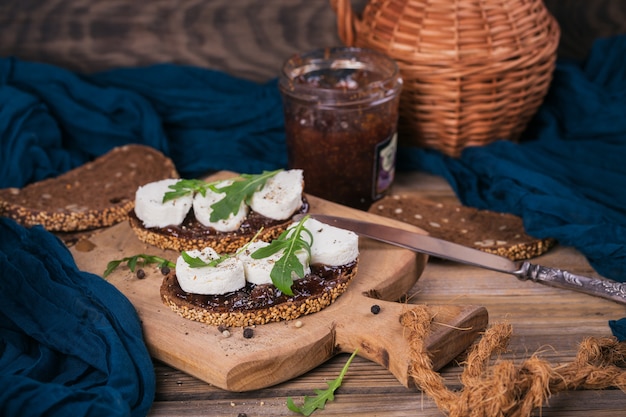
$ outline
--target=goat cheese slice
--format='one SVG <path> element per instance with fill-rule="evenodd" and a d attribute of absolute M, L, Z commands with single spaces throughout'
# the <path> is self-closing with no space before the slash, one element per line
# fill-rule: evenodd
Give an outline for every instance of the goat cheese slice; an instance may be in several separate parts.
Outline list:
<path fill-rule="evenodd" d="M 165 202 L 162 201 L 165 193 L 172 190 L 168 187 L 175 184 L 181 180 L 175 179 L 166 179 L 146 184 L 138 188 L 135 194 L 135 213 L 146 228 L 159 227 L 165 227 L 171 225 L 180 225 L 184 220 L 192 206 L 193 196 L 187 195 Z"/>
<path fill-rule="evenodd" d="M 302 195 L 304 186 L 303 171 L 298 169 L 282 171 L 267 180 L 263 187 L 252 195 L 249 202 L 251 209 L 264 216 L 276 220 L 287 220 L 302 204 Z"/>
<path fill-rule="evenodd" d="M 315 219 L 309 218 L 304 222 L 304 227 L 310 231 L 313 238 L 313 242 L 311 246 L 311 257 L 310 261 L 311 265 L 320 264 L 331 266 L 339 266 L 348 264 L 357 259 L 359 254 L 358 241 L 358 235 L 351 231 L 343 229 L 323 223 Z M 308 234 L 303 234 L 302 238 L 309 240 Z M 290 228 L 294 227 L 297 223 L 293 223 Z"/>
<path fill-rule="evenodd" d="M 236 256 L 243 262 L 245 272 L 246 280 L 251 283 L 259 285 L 262 284 L 273 284 L 270 275 L 272 269 L 276 263 L 283 255 L 284 251 L 280 251 L 269 257 L 257 259 L 252 258 L 251 254 L 260 248 L 270 245 L 268 242 L 260 241 L 256 241 L 251 243 Z M 295 255 L 303 266 L 305 276 L 311 272 L 309 265 L 309 257 L 306 250 L 298 250 Z M 293 272 L 292 279 L 296 280 L 302 278 Z"/>
<path fill-rule="evenodd" d="M 207 189 L 204 196 L 200 193 L 196 194 L 193 200 L 193 208 L 196 219 L 202 224 L 207 227 L 211 227 L 220 232 L 228 232 L 237 230 L 246 218 L 249 212 L 249 208 L 243 201 L 236 214 L 230 214 L 227 219 L 222 219 L 212 222 L 210 217 L 213 210 L 211 206 L 224 198 L 226 194 Z M 232 184 L 233 180 L 226 180 L 217 184 L 216 188 L 221 188 Z"/>
<path fill-rule="evenodd" d="M 176 276 L 182 290 L 188 293 L 207 295 L 219 295 L 238 290 L 246 285 L 243 263 L 235 257 L 228 258 L 215 266 L 209 266 L 192 268 L 187 263 L 182 256 L 179 256 L 176 263 Z M 200 258 L 207 263 L 220 257 L 214 249 L 208 247 L 202 250 L 193 250 L 187 251 L 187 254 L 195 258 Z"/>

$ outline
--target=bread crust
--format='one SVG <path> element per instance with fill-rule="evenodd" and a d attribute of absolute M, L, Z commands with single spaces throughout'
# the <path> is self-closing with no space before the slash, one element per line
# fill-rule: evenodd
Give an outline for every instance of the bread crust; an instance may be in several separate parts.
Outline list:
<path fill-rule="evenodd" d="M 92 161 L 56 177 L 32 183 L 21 189 L 11 188 L 0 190 L 0 215 L 11 218 L 25 226 L 41 225 L 49 231 L 58 232 L 77 232 L 110 226 L 125 220 L 128 214 L 134 207 L 134 194 L 138 187 L 150 182 L 167 178 L 180 178 L 172 161 L 156 149 L 142 145 L 131 144 L 115 148 Z"/>
<path fill-rule="evenodd" d="M 214 326 L 241 327 L 259 325 L 286 320 L 292 320 L 305 315 L 315 313 L 327 307 L 346 291 L 352 279 L 356 276 L 358 268 L 358 259 L 349 265 L 335 269 L 332 275 L 324 278 L 327 288 L 305 296 L 297 296 L 297 280 L 294 286 L 295 296 L 291 297 L 283 295 L 284 301 L 269 304 L 262 307 L 255 306 L 248 309 L 243 301 L 241 307 L 224 308 L 223 304 L 220 308 L 211 309 L 192 297 L 180 289 L 174 270 L 164 277 L 160 291 L 162 301 L 181 317 Z M 273 285 L 265 284 L 266 289 L 274 289 Z M 182 293 L 182 297 L 177 295 Z"/>

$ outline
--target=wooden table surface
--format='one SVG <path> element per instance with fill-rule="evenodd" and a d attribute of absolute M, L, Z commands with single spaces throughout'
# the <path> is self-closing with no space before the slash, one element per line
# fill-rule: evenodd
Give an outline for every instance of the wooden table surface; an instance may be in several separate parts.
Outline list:
<path fill-rule="evenodd" d="M 507 351 L 500 358 L 517 364 L 535 354 L 555 367 L 569 363 L 574 359 L 581 341 L 588 336 L 612 336 L 607 321 L 626 317 L 626 306 L 607 300 L 529 282 L 522 282 L 511 276 L 431 258 L 418 282 L 408 294 L 409 304 L 468 304 L 485 306 L 489 313 L 491 325 L 506 322 L 512 324 L 513 332 Z M 319 367 L 290 381 L 261 390 L 239 393 L 224 391 L 155 360 L 157 391 L 150 417 L 171 416 L 297 416 L 286 407 L 286 399 L 291 396 L 298 404 L 304 395 L 313 396 L 315 389 L 326 388 L 326 382 L 335 379 L 348 358 L 348 354 L 340 354 Z M 407 389 L 398 382 L 387 369 L 356 356 L 335 398 L 324 410 L 315 411 L 314 416 L 444 416 L 431 397 L 416 389 Z M 566 391 L 555 394 L 532 415 L 582 417 L 623 415 L 626 405 L 626 394 L 618 389 Z M 394 187 L 394 193 L 413 193 L 436 200 L 449 202 L 457 200 L 446 182 L 439 178 L 421 173 L 400 174 Z M 544 265 L 559 267 L 575 273 L 591 276 L 596 275 L 583 257 L 575 249 L 557 246 L 533 261 Z M 449 389 L 461 389 L 460 374 L 464 368 L 453 362 L 440 371 Z"/>
<path fill-rule="evenodd" d="M 36 1 L 6 0 L 0 3 L 0 55 L 56 64 L 73 70 L 89 72 L 124 66 L 136 66 L 164 62 L 196 65 L 225 71 L 235 76 L 261 81 L 276 77 L 284 60 L 293 53 L 338 43 L 335 16 L 326 1 L 296 0 L 193 0 L 140 2 L 128 0 L 93 2 L 86 0 L 46 0 Z M 580 342 L 587 336 L 609 336 L 608 320 L 626 317 L 626 306 L 563 290 L 553 289 L 484 270 L 431 259 L 421 277 L 409 295 L 410 302 L 416 304 L 458 303 L 483 305 L 488 309 L 492 323 L 507 321 L 514 327 L 509 350 L 500 357 L 519 362 L 536 353 L 555 366 L 568 363 L 574 358 Z M 342 354 L 304 375 L 286 383 L 254 392 L 234 393 L 221 390 L 157 361 L 154 365 L 158 379 L 157 392 L 151 416 L 294 416 L 285 405 L 287 396 L 299 401 L 303 395 L 313 395 L 314 389 L 326 387 L 326 381 L 336 378 L 348 355 Z M 406 389 L 383 367 L 356 357 L 334 401 L 314 416 L 443 416 L 430 397 L 416 390 Z M 595 38 L 626 32 L 626 3 L 622 0 L 545 0 L 546 5 L 560 23 L 562 32 L 559 55 L 563 57 L 584 58 Z M 534 414 L 546 416 L 622 416 L 626 407 L 626 394 L 616 388 L 598 391 L 565 392 L 556 394 Z M 417 173 L 400 176 L 395 186 L 396 192 L 409 192 L 446 201 L 456 200 L 448 186 L 440 179 Z M 576 273 L 594 275 L 588 263 L 571 248 L 557 247 L 535 261 L 546 265 L 562 267 Z M 448 387 L 461 389 L 459 378 L 462 368 L 453 363 L 440 371 Z M 355 9 L 360 10 L 367 0 L 353 0 Z"/>

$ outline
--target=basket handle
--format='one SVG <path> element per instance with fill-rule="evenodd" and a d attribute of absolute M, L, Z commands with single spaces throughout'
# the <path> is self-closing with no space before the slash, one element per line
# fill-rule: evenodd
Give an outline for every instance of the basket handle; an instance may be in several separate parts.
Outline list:
<path fill-rule="evenodd" d="M 337 16 L 337 28 L 339 37 L 345 46 L 354 46 L 355 38 L 355 30 L 356 18 L 351 5 L 350 0 L 330 0 L 330 4 L 332 8 Z"/>

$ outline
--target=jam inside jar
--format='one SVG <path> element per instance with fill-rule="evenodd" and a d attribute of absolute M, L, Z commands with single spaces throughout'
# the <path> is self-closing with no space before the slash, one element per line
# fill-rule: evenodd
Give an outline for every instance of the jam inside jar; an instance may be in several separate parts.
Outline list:
<path fill-rule="evenodd" d="M 291 57 L 284 65 L 279 84 L 282 93 L 289 167 L 304 170 L 305 192 L 337 203 L 364 210 L 388 191 L 394 179 L 397 142 L 398 107 L 402 82 L 397 65 L 392 59 L 376 51 L 360 48 L 338 47 L 321 49 Z"/>

